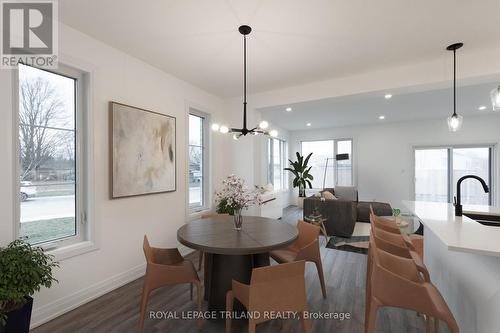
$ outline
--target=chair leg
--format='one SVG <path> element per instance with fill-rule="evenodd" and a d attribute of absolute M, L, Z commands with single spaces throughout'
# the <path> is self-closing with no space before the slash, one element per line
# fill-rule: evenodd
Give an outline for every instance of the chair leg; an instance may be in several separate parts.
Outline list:
<path fill-rule="evenodd" d="M 201 283 L 198 281 L 196 281 L 197 295 L 197 309 L 199 313 L 198 324 L 198 328 L 201 329 L 203 324 L 203 318 L 201 317 L 202 309 L 202 304 Z"/>
<path fill-rule="evenodd" d="M 203 251 L 199 251 L 199 256 L 198 267 L 198 271 L 202 270 L 201 269 L 202 263 L 203 263 L 204 253 Z"/>
<path fill-rule="evenodd" d="M 425 328 L 425 333 L 430 333 L 430 317 L 427 315 L 424 316 Z"/>
<path fill-rule="evenodd" d="M 368 309 L 369 313 L 368 314 L 368 319 L 366 323 L 365 321 L 365 333 L 373 333 L 374 331 L 376 321 L 377 311 L 379 306 L 377 302 L 372 299 L 366 306 L 370 307 Z"/>
<path fill-rule="evenodd" d="M 139 332 L 142 333 L 144 332 L 144 328 L 145 314 L 146 309 L 150 292 L 149 287 L 148 289 L 145 285 L 143 288 L 142 302 L 141 303 L 140 313 Z"/>
<path fill-rule="evenodd" d="M 319 258 L 315 260 L 315 262 L 319 277 L 322 291 L 323 297 L 323 298 L 327 298 L 326 289 L 323 271 L 322 265 L 321 258 Z"/>
<path fill-rule="evenodd" d="M 248 322 L 248 333 L 255 333 L 256 331 L 256 321 L 253 319 L 249 319 Z"/>
<path fill-rule="evenodd" d="M 303 311 L 300 315 L 300 319 L 304 333 L 310 333 L 311 331 L 311 324 L 309 318 L 306 318 Z"/>
<path fill-rule="evenodd" d="M 453 318 L 440 318 L 445 321 L 448 326 L 450 332 L 453 333 L 459 333 L 459 328 L 456 322 Z"/>
<path fill-rule="evenodd" d="M 226 333 L 231 333 L 231 317 L 233 309 L 233 293 L 231 290 L 226 293 Z"/>

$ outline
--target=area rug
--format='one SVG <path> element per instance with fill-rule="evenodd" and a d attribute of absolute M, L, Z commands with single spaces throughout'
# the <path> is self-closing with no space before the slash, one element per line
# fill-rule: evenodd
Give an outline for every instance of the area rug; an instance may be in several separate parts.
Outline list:
<path fill-rule="evenodd" d="M 352 236 L 351 238 L 347 238 L 336 236 L 331 236 L 326 246 L 328 248 L 344 251 L 352 252 L 356 253 L 367 254 L 369 241 L 369 236 Z"/>

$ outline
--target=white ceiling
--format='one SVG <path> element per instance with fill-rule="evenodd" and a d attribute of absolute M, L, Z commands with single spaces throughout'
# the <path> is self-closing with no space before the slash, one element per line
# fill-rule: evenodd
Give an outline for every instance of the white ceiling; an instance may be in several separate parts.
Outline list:
<path fill-rule="evenodd" d="M 397 122 L 430 119 L 442 119 L 443 123 L 448 116 L 453 113 L 453 92 L 452 88 L 426 90 L 421 87 L 417 88 L 407 88 L 394 91 L 384 91 L 317 100 L 293 104 L 276 106 L 259 109 L 262 113 L 264 119 L 274 125 L 287 130 L 297 130 L 364 125 L 389 122 Z M 500 114 L 500 111 L 493 111 L 490 99 L 490 92 L 500 84 L 500 77 L 485 83 L 457 87 L 457 112 L 465 117 L 479 115 Z M 394 94 L 390 100 L 383 97 L 386 93 Z M 478 110 L 479 106 L 487 106 L 486 110 Z M 292 112 L 286 112 L 286 107 L 292 107 Z M 384 121 L 377 118 L 381 115 L 385 115 Z M 312 123 L 309 128 L 306 123 Z"/>
<path fill-rule="evenodd" d="M 379 68 L 448 55 L 443 49 L 449 44 L 458 41 L 465 42 L 464 52 L 499 44 L 498 29 L 499 0 L 419 0 L 259 0 L 232 1 L 228 0 L 150 0 L 146 1 L 128 0 L 59 0 L 59 15 L 62 22 L 145 61 L 159 68 L 221 97 L 238 96 L 242 90 L 242 41 L 237 29 L 240 24 L 249 24 L 254 28 L 249 41 L 249 92 L 252 93 L 356 73 Z"/>

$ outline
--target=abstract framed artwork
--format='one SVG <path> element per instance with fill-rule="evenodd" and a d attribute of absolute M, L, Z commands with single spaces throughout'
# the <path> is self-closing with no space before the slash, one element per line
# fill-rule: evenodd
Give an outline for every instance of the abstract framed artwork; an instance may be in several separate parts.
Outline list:
<path fill-rule="evenodd" d="M 115 102 L 110 102 L 112 162 L 111 198 L 118 198 L 167 192 L 176 191 L 176 118 L 166 115 Z"/>

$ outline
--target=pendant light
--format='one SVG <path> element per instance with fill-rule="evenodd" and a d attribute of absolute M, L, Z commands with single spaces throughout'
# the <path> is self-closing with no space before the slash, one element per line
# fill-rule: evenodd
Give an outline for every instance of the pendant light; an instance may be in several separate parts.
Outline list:
<path fill-rule="evenodd" d="M 492 90 L 491 93 L 491 99 L 493 110 L 500 110 L 500 86 L 498 86 L 498 87 Z"/>
<path fill-rule="evenodd" d="M 446 49 L 449 51 L 453 51 L 453 69 L 454 73 L 453 84 L 453 114 L 449 117 L 447 121 L 448 123 L 448 127 L 451 132 L 455 132 L 461 129 L 463 121 L 463 116 L 456 114 L 456 50 L 462 47 L 464 43 L 454 43 L 456 44 L 449 45 Z"/>
<path fill-rule="evenodd" d="M 269 126 L 268 122 L 264 120 L 260 122 L 258 126 L 250 129 L 247 128 L 247 98 L 246 89 L 247 85 L 246 74 L 246 64 L 247 66 L 246 58 L 247 54 L 246 49 L 247 34 L 248 36 L 252 31 L 251 27 L 246 25 L 241 25 L 238 30 L 243 36 L 243 68 L 244 72 L 243 74 L 244 78 L 243 87 L 244 92 L 243 105 L 243 123 L 241 128 L 229 128 L 228 126 L 216 124 L 217 123 L 212 124 L 212 130 L 217 131 L 222 134 L 233 133 L 233 139 L 238 140 L 241 136 L 245 136 L 249 134 L 256 135 L 267 135 L 273 137 L 279 136 L 277 130 L 268 130 Z"/>

